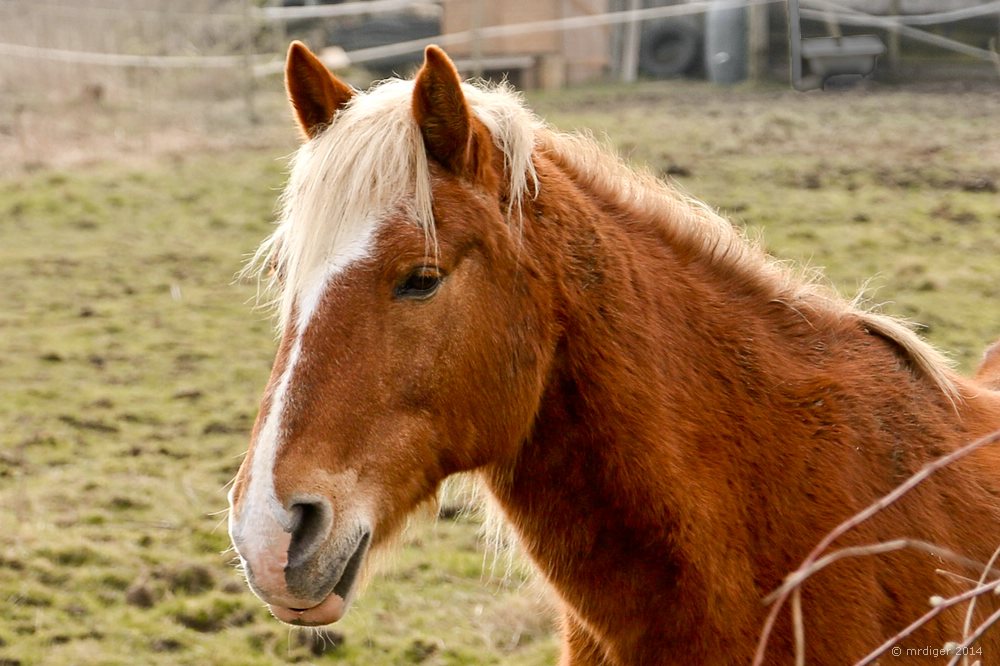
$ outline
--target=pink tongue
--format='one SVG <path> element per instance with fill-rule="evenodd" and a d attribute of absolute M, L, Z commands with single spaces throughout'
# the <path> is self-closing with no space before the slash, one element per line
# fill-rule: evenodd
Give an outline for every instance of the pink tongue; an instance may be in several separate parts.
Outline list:
<path fill-rule="evenodd" d="M 269 609 L 276 619 L 290 624 L 309 626 L 316 626 L 330 624 L 338 621 L 344 615 L 345 609 L 344 599 L 335 594 L 330 594 L 323 602 L 311 608 L 298 610 L 276 605 L 269 605 Z"/>

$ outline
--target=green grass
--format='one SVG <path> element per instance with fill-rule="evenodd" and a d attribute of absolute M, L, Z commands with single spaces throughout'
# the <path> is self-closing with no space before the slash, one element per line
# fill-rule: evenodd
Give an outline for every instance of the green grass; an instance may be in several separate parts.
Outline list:
<path fill-rule="evenodd" d="M 44 171 L 0 181 L 0 657 L 0 664 L 267 664 L 284 661 L 359 664 L 548 664 L 557 653 L 538 588 L 517 574 L 506 582 L 489 581 L 473 519 L 415 520 L 400 548 L 333 635 L 290 629 L 271 619 L 231 568 L 224 522 L 225 486 L 236 471 L 271 363 L 275 339 L 267 315 L 252 308 L 253 287 L 233 282 L 242 261 L 268 231 L 288 144 L 260 150 L 165 158 L 150 166 L 101 165 L 71 172 Z M 965 371 L 973 367 L 983 346 L 1000 334 L 1000 208 L 996 94 L 887 92 L 811 95 L 741 89 L 723 91 L 696 84 L 644 84 L 628 91 L 614 87 L 533 96 L 534 107 L 556 126 L 604 132 L 633 159 L 675 176 L 686 189 L 726 211 L 780 256 L 822 267 L 848 296 L 873 275 L 886 310 L 922 322 L 930 339 L 952 353 Z"/>

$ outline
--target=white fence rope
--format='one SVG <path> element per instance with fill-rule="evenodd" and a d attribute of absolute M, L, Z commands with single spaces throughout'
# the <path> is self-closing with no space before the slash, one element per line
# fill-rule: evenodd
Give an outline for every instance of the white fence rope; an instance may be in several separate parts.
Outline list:
<path fill-rule="evenodd" d="M 986 4 L 948 11 L 915 15 L 881 15 L 879 18 L 907 25 L 935 25 L 948 23 L 1000 13 L 1000 1 L 995 1 Z"/>
<path fill-rule="evenodd" d="M 276 7 L 265 7 L 254 11 L 259 18 L 266 21 L 284 21 L 293 19 L 343 17 L 364 14 L 370 14 L 391 12 L 414 8 L 426 8 L 430 10 L 440 10 L 440 5 L 426 0 L 368 0 L 370 1 L 349 2 L 327 5 Z"/>
<path fill-rule="evenodd" d="M 345 54 L 351 63 L 358 64 L 378 59 L 417 52 L 431 43 L 444 47 L 471 42 L 478 39 L 521 35 L 554 30 L 569 30 L 669 17 L 685 16 L 705 13 L 709 7 L 718 7 L 719 3 L 704 0 L 686 4 L 635 10 L 628 10 L 574 17 L 490 26 L 472 30 L 468 30 L 351 51 Z M 725 6 L 744 7 L 782 2 L 785 0 L 734 0 Z M 254 70 L 261 76 L 281 71 L 284 63 L 276 62 L 260 66 Z"/>
<path fill-rule="evenodd" d="M 0 43 L 0 55 L 25 58 L 49 60 L 63 62 L 117 67 L 168 68 L 225 68 L 245 66 L 245 56 L 237 55 L 171 55 L 165 56 L 130 54 L 119 54 L 83 51 Z M 273 55 L 255 56 L 259 59 L 272 59 Z"/>
<path fill-rule="evenodd" d="M 267 7 L 256 10 L 259 17 L 271 21 L 282 21 L 291 19 L 324 18 L 398 11 L 411 8 L 437 8 L 441 5 L 425 0 L 370 0 L 341 3 L 334 5 L 322 5 L 287 7 Z M 933 25 L 947 23 L 994 14 L 1000 12 L 1000 0 L 953 10 L 929 13 L 892 15 L 882 15 L 872 14 L 880 18 L 910 25 Z M 741 0 L 731 0 L 726 6 L 745 6 L 754 3 Z M 859 11 L 844 7 L 848 11 Z"/>
<path fill-rule="evenodd" d="M 298 19 L 338 17 L 399 11 L 414 8 L 440 9 L 440 3 L 427 0 L 358 0 L 336 4 L 297 6 L 284 7 L 280 6 L 250 7 L 253 18 L 264 21 L 275 22 Z M 163 8 L 108 6 L 72 5 L 41 0 L 32 0 L 32 9 L 59 14 L 100 14 L 118 16 L 147 16 L 154 17 L 166 15 L 196 18 L 200 17 L 221 18 L 237 21 L 245 19 L 245 14 L 235 11 L 222 11 L 200 12 Z"/>
<path fill-rule="evenodd" d="M 174 8 L 167 4 L 159 8 L 147 7 L 137 7 L 130 4 L 125 6 L 97 6 L 89 4 L 79 5 L 73 5 L 42 0 L 31 0 L 30 6 L 33 11 L 65 16 L 87 16 L 102 15 L 120 18 L 125 17 L 146 17 L 157 18 L 165 16 L 213 20 L 244 20 L 245 14 L 233 11 L 217 10 L 209 12 L 200 12 Z"/>

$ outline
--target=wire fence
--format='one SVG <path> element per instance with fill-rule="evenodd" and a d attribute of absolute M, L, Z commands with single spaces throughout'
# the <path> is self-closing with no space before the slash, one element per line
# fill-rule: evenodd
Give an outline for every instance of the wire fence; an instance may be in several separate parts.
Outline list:
<path fill-rule="evenodd" d="M 672 20 L 700 26 L 700 15 L 720 6 L 719 0 L 698 0 L 669 4 L 670 0 L 540 0 L 519 2 L 533 11 L 520 13 L 502 9 L 508 4 L 474 0 L 373 0 L 290 7 L 265 5 L 259 0 L 0 0 L 0 143 L 23 142 L 24 135 L 36 138 L 18 149 L 29 152 L 59 140 L 58 124 L 71 115 L 86 118 L 86 125 L 65 132 L 112 132 L 123 141 L 152 134 L 143 125 L 157 125 L 204 133 L 253 123 L 283 102 L 279 83 L 260 80 L 280 73 L 288 40 L 303 37 L 316 48 L 328 40 L 332 27 L 341 27 L 340 34 L 362 34 L 378 21 L 391 22 L 404 14 L 422 17 L 430 28 L 417 37 L 404 33 L 371 46 L 362 41 L 323 53 L 329 65 L 337 67 L 373 66 L 386 62 L 415 62 L 425 44 L 438 43 L 458 55 L 470 74 L 482 70 L 483 44 L 577 43 L 576 53 L 563 53 L 560 66 L 572 68 L 575 58 L 592 58 L 591 75 L 608 77 L 621 70 L 629 49 L 639 49 L 639 32 L 625 27 Z M 890 32 L 983 61 L 997 57 L 984 43 L 970 44 L 928 27 L 965 21 L 989 24 L 994 35 L 1000 26 L 1000 0 L 956 0 L 929 13 L 871 15 L 875 3 L 856 0 L 805 0 L 802 13 L 806 18 Z M 773 75 L 784 79 L 783 0 L 727 0 L 730 6 L 762 8 L 772 27 L 771 48 Z M 514 48 L 502 58 L 486 53 L 497 67 L 537 66 L 540 58 Z M 893 0 L 882 9 L 904 6 L 912 0 Z M 468 19 L 463 23 L 447 19 L 463 12 Z M 136 118 L 131 125 L 120 121 L 127 113 Z M 46 116 L 33 113 L 39 109 L 60 111 Z M 364 73 L 357 73 L 354 83 L 365 85 Z M 556 10 L 536 11 L 547 2 Z M 505 10 L 505 21 L 496 19 Z"/>
<path fill-rule="evenodd" d="M 224 89 L 215 92 L 228 94 L 233 91 L 216 75 L 207 79 L 204 71 L 245 67 L 247 50 L 274 50 L 278 44 L 262 41 L 244 2 L 233 0 L 208 3 L 191 0 L 159 1 L 83 0 L 72 5 L 44 1 L 9 0 L 0 4 L 0 95 L 26 103 L 52 98 L 71 99 L 82 94 L 120 98 L 128 94 L 173 96 L 223 83 Z"/>

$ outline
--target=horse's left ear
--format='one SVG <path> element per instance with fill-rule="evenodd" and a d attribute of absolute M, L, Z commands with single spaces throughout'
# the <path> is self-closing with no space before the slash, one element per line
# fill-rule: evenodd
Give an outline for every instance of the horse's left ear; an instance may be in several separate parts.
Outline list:
<path fill-rule="evenodd" d="M 470 167 L 472 123 L 470 111 L 461 88 L 460 77 L 453 63 L 439 47 L 432 45 L 425 49 L 425 60 L 416 77 L 412 102 L 412 110 L 422 134 L 428 154 L 453 173 L 462 173 Z"/>
<path fill-rule="evenodd" d="M 288 52 L 285 69 L 285 80 L 286 88 L 296 119 L 307 139 L 313 138 L 332 121 L 334 116 L 355 94 L 352 88 L 335 77 L 317 57 L 301 42 L 296 40 L 291 43 Z"/>

